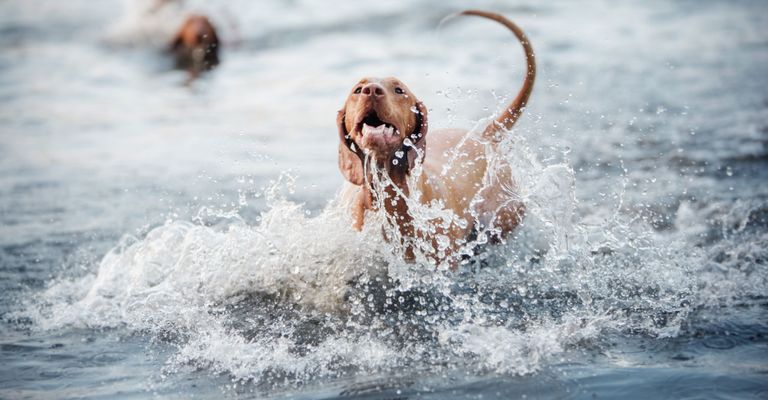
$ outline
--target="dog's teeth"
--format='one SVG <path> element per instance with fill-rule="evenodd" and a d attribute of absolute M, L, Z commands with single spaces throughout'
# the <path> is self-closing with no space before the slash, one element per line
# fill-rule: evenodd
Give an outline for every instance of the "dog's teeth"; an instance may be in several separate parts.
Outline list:
<path fill-rule="evenodd" d="M 373 127 L 364 123 L 363 122 L 362 133 L 365 135 L 379 135 L 390 134 L 389 129 L 386 124 L 382 124 L 376 127 Z"/>

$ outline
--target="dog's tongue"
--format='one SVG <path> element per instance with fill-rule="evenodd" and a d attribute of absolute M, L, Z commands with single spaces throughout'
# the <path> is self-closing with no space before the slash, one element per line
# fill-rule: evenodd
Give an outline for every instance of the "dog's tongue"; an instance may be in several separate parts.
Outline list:
<path fill-rule="evenodd" d="M 364 124 L 362 129 L 363 135 L 393 135 L 394 127 L 387 127 L 386 124 L 382 124 L 376 127 L 374 127 Z"/>

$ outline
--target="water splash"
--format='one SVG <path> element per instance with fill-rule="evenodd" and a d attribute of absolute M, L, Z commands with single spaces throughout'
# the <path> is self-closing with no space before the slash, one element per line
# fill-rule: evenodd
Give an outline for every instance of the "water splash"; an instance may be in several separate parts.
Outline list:
<path fill-rule="evenodd" d="M 616 194 L 617 204 L 606 216 L 586 218 L 579 216 L 573 169 L 565 162 L 544 163 L 534 156 L 525 135 L 508 135 L 488 157 L 491 175 L 511 170 L 517 186 L 503 192 L 509 199 L 526 203 L 526 218 L 512 239 L 499 246 L 487 246 L 485 233 L 460 244 L 469 259 L 455 274 L 442 265 L 435 266 L 425 252 L 430 243 L 408 238 L 418 250 L 416 264 L 403 263 L 403 239 L 382 213 L 371 214 L 362 233 L 352 230 L 346 206 L 338 197 L 316 216 L 310 217 L 300 204 L 287 200 L 295 179 L 285 174 L 264 190 L 265 210 L 251 224 L 233 210 L 202 209 L 194 222 L 170 221 L 139 238 L 126 236 L 102 259 L 96 273 L 81 278 L 56 280 L 25 311 L 39 329 L 53 329 L 69 326 L 124 329 L 145 333 L 178 346 L 166 369 L 177 372 L 190 364 L 270 387 L 292 385 L 364 372 L 407 370 L 437 373 L 457 368 L 500 373 L 522 374 L 534 372 L 571 348 L 599 344 L 602 335 L 613 332 L 664 337 L 679 335 L 690 315 L 701 307 L 719 304 L 739 291 L 757 297 L 766 286 L 765 271 L 747 267 L 749 257 L 764 257 L 766 236 L 734 246 L 741 234 L 760 222 L 765 209 L 746 204 L 722 214 L 716 204 L 699 209 L 683 201 L 677 211 L 676 232 L 659 232 L 622 206 L 622 186 Z M 416 190 L 407 199 L 416 227 L 424 232 L 467 223 L 437 202 L 422 204 Z M 707 235 L 717 235 L 719 243 L 708 249 L 690 246 L 691 241 L 706 240 Z M 374 174 L 380 186 L 392 183 L 387 176 Z M 713 253 L 721 254 L 722 262 L 709 261 Z M 423 173 L 417 165 L 411 180 Z M 380 191 L 378 201 L 389 201 Z"/>

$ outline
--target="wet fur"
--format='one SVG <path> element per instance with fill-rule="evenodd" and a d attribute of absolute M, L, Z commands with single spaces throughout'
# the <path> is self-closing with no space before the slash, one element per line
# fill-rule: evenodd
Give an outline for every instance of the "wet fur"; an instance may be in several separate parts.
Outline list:
<path fill-rule="evenodd" d="M 455 255 L 462 243 L 479 228 L 494 227 L 492 239 L 502 240 L 520 224 L 524 214 L 524 205 L 519 201 L 509 199 L 509 190 L 515 187 L 509 165 L 494 170 L 493 179 L 489 179 L 486 147 L 491 146 L 495 152 L 501 133 L 508 131 L 519 118 L 530 96 L 535 78 L 535 60 L 532 48 L 525 34 L 514 23 L 497 14 L 473 10 L 469 10 L 460 14 L 484 17 L 498 22 L 510 29 L 523 45 L 528 65 L 525 81 L 517 96 L 489 126 L 478 137 L 469 137 L 467 130 L 447 129 L 428 132 L 427 107 L 397 78 L 364 78 L 353 87 L 337 117 L 339 136 L 339 169 L 349 183 L 342 192 L 342 199 L 349 207 L 355 229 L 361 230 L 364 225 L 366 211 L 378 211 L 379 205 L 398 229 L 403 239 L 418 238 L 432 243 L 432 250 L 426 254 L 436 262 L 448 260 L 455 266 Z M 406 200 L 412 189 L 418 189 L 423 205 L 436 200 L 470 223 L 463 227 L 453 224 L 447 228 L 438 227 L 434 233 L 416 232 Z M 394 135 L 366 133 L 365 121 L 394 128 Z M 437 235 L 447 235 L 452 243 L 443 253 L 437 251 Z M 421 160 L 422 174 L 416 179 L 410 179 L 410 170 Z M 414 250 L 408 242 L 405 246 L 405 258 L 412 261 L 415 257 Z M 392 185 L 374 187 L 383 177 L 384 172 L 391 179 Z M 375 194 L 386 193 L 386 201 L 376 201 Z M 471 209 L 477 212 L 479 222 L 470 213 Z M 412 145 L 403 145 L 409 139 Z"/>
<path fill-rule="evenodd" d="M 219 64 L 219 52 L 220 42 L 216 30 L 207 17 L 200 15 L 191 15 L 184 22 L 174 37 L 171 43 L 171 51 L 175 60 L 176 68 L 183 69 L 189 71 L 192 76 L 196 76 L 202 72 L 212 69 Z"/>

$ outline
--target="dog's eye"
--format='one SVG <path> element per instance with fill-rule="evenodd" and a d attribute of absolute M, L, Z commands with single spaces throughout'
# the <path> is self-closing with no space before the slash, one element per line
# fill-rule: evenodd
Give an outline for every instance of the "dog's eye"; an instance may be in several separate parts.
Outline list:
<path fill-rule="evenodd" d="M 361 92 L 362 88 L 361 87 L 357 87 L 354 92 L 356 94 L 362 93 Z"/>
<path fill-rule="evenodd" d="M 404 90 L 402 88 L 398 87 L 397 86 L 394 90 L 395 93 L 398 94 L 404 94 Z"/>

